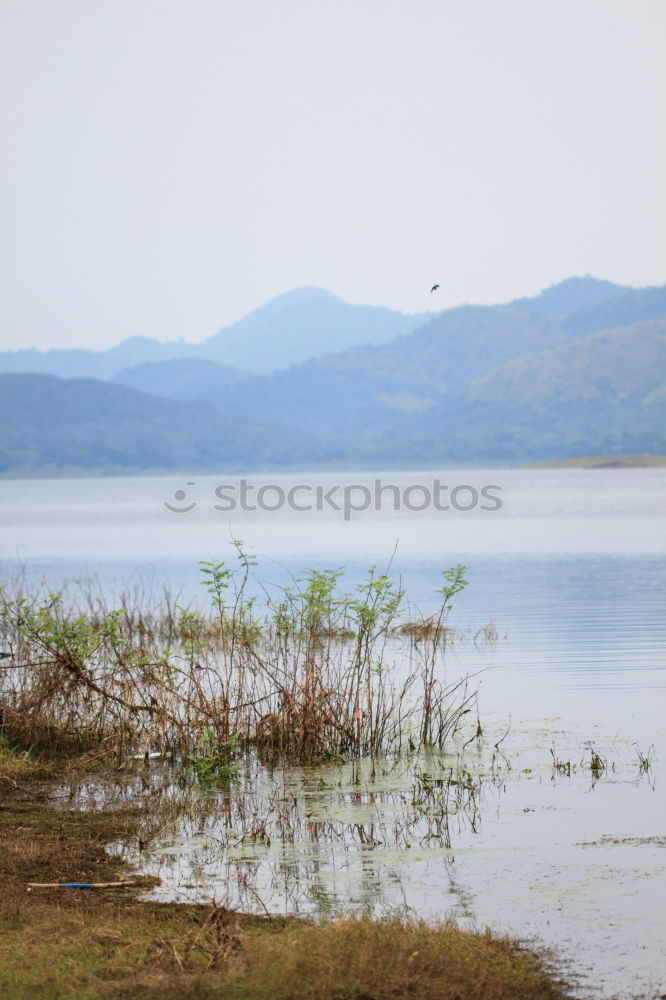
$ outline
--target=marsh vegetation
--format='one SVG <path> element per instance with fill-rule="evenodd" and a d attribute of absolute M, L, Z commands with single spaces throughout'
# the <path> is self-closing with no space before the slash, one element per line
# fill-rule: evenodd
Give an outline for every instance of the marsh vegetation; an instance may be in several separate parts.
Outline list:
<path fill-rule="evenodd" d="M 466 586 L 463 565 L 443 571 L 438 610 L 426 619 L 404 622 L 405 595 L 397 581 L 373 567 L 351 593 L 339 590 L 341 571 L 312 569 L 275 593 L 262 586 L 263 601 L 249 587 L 253 561 L 237 542 L 238 567 L 234 570 L 223 563 L 202 563 L 201 570 L 210 605 L 205 608 L 181 605 L 167 594 L 159 605 L 147 605 L 134 594 L 110 608 L 102 595 L 86 587 L 58 593 L 27 592 L 20 586 L 0 596 L 0 625 L 3 647 L 10 652 L 0 676 L 3 733 L 24 747 L 66 752 L 71 748 L 122 760 L 132 754 L 160 754 L 195 768 L 204 777 L 230 775 L 240 754 L 252 746 L 265 758 L 286 759 L 303 764 L 326 760 L 384 756 L 431 745 L 441 748 L 474 703 L 475 695 L 466 678 L 447 685 L 442 665 L 445 646 L 450 637 L 446 624 L 452 598 Z"/>

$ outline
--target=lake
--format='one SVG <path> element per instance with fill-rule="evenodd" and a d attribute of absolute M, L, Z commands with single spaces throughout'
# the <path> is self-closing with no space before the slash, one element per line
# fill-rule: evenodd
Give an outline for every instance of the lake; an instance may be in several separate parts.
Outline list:
<path fill-rule="evenodd" d="M 56 588 L 64 581 L 94 576 L 109 594 L 135 587 L 158 594 L 165 583 L 185 601 L 203 602 L 198 560 L 233 560 L 232 538 L 241 538 L 257 557 L 255 590 L 279 588 L 305 567 L 344 568 L 343 585 L 352 587 L 374 563 L 400 577 L 414 609 L 432 611 L 443 569 L 462 561 L 468 568 L 469 587 L 455 598 L 451 620 L 462 636 L 446 653 L 447 678 L 475 674 L 483 736 L 464 747 L 474 728 L 442 755 L 386 764 L 377 772 L 352 773 L 349 765 L 271 771 L 249 761 L 237 787 L 201 795 L 182 818 L 157 838 L 154 849 L 131 858 L 163 879 L 155 898 L 196 898 L 244 889 L 243 905 L 297 913 L 331 913 L 354 907 L 380 912 L 398 905 L 538 939 L 555 949 L 580 978 L 580 995 L 652 996 L 663 990 L 666 961 L 662 943 L 666 893 L 664 809 L 666 601 L 666 469 L 507 470 L 503 469 L 247 476 L 243 511 L 239 477 L 176 477 L 2 481 L 0 485 L 0 558 L 5 578 L 17 572 Z M 443 832 L 420 793 L 453 767 L 464 766 L 475 792 L 457 802 L 451 827 Z M 147 780 L 163 797 L 176 794 L 165 766 L 155 764 Z M 106 793 L 88 782 L 62 802 L 76 808 Z M 131 781 L 110 790 L 121 797 L 139 794 Z M 590 769 L 592 747 L 604 762 L 603 769 Z M 491 623 L 497 638 L 488 643 L 479 631 Z M 260 818 L 270 842 L 249 823 Z M 373 509 L 379 481 L 383 509 Z M 436 492 L 440 510 L 424 505 Z M 651 764 L 641 770 L 639 751 Z"/>

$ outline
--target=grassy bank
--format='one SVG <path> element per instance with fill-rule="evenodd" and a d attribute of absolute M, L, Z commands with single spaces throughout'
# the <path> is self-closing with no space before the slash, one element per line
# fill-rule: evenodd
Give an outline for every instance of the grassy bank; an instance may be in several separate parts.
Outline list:
<path fill-rule="evenodd" d="M 47 804 L 50 785 L 44 778 L 54 778 L 64 762 L 32 761 L 4 750 L 0 756 L 0 883 L 0 995 L 6 1000 L 92 1000 L 96 998 L 233 998 L 237 1000 L 390 1000 L 409 997 L 415 1000 L 518 1000 L 561 1000 L 566 994 L 540 955 L 511 940 L 398 917 L 383 921 L 360 918 L 317 924 L 299 920 L 239 915 L 214 905 L 153 904 L 141 902 L 141 875 L 137 874 L 139 889 L 74 890 L 26 888 L 26 882 L 79 881 L 116 881 L 126 870 L 104 850 L 108 842 L 133 835 L 141 809 L 129 809 L 92 813 L 56 810 Z"/>
<path fill-rule="evenodd" d="M 649 454 L 641 455 L 612 455 L 586 456 L 574 458 L 569 458 L 538 463 L 528 466 L 530 468 L 574 468 L 597 469 L 626 468 L 660 468 L 666 466 L 666 455 Z"/>

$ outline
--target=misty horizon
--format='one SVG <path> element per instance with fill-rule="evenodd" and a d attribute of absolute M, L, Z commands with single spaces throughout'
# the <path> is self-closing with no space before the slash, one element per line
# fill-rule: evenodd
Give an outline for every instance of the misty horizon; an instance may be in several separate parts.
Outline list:
<path fill-rule="evenodd" d="M 391 308 L 382 302 L 355 302 L 328 288 L 309 285 L 296 285 L 254 305 L 249 310 L 219 326 L 199 340 L 191 339 L 182 334 L 166 339 L 149 332 L 135 332 L 104 347 L 91 347 L 85 343 L 62 346 L 54 344 L 47 346 L 28 345 L 23 347 L 0 347 L 0 353 L 31 351 L 36 352 L 90 350 L 103 353 L 133 342 L 152 341 L 165 345 L 178 344 L 200 346 L 256 313 L 278 303 L 292 303 L 300 299 L 316 298 L 320 300 L 327 298 L 352 306 L 385 309 Z M 569 275 L 542 288 L 533 293 L 524 292 L 517 295 L 506 296 L 494 302 L 480 301 L 464 301 L 441 308 L 433 308 L 414 313 L 406 309 L 390 309 L 395 313 L 410 317 L 423 324 L 440 314 L 468 307 L 506 307 L 515 302 L 538 299 L 542 295 L 567 283 L 587 281 L 613 286 L 618 289 L 649 290 L 664 287 L 666 281 L 653 284 L 641 285 L 622 282 L 615 283 L 606 278 L 588 274 Z"/>

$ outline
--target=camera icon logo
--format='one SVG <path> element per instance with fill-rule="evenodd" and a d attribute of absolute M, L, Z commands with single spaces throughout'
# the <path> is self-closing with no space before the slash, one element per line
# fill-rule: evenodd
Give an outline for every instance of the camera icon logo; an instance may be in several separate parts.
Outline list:
<path fill-rule="evenodd" d="M 193 510 L 197 505 L 196 501 L 193 501 L 185 506 L 176 506 L 164 500 L 164 506 L 170 511 L 176 513 L 187 513 Z M 181 505 L 187 498 L 187 492 L 183 489 L 177 489 L 174 493 L 174 499 Z M 196 485 L 195 482 L 186 482 L 187 487 Z"/>

